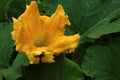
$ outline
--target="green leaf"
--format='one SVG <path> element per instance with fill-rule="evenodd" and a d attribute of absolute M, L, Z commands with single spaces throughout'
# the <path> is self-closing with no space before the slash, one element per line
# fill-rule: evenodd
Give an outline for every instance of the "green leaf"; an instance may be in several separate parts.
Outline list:
<path fill-rule="evenodd" d="M 107 44 L 103 46 L 101 45 L 96 45 L 91 47 L 87 50 L 87 54 L 85 55 L 85 59 L 82 65 L 82 69 L 84 73 L 88 76 L 90 76 L 93 78 L 91 79 L 98 80 L 120 80 L 120 53 L 119 55 L 120 51 L 120 36 L 119 38 L 117 37 L 114 39 L 110 40 L 106 43 Z"/>
<path fill-rule="evenodd" d="M 92 27 L 97 24 L 97 23 L 105 18 L 106 18 L 106 16 L 110 15 L 110 14 L 119 8 L 120 8 L 120 1 L 116 0 L 80 0 L 80 3 L 78 3 L 80 8 L 80 10 L 79 8 L 80 12 L 79 15 L 80 15 L 81 12 L 82 16 L 82 19 L 81 20 L 79 23 L 76 23 L 80 25 L 77 27 L 80 27 L 80 32 L 81 34 L 84 33 Z M 75 17 L 77 18 L 81 17 L 81 16 L 79 16 Z"/>
<path fill-rule="evenodd" d="M 12 19 L 10 18 L 15 17 L 16 18 L 24 12 L 26 5 L 26 1 L 24 0 L 9 0 L 9 1 L 6 6 L 6 15 L 8 19 Z"/>
<path fill-rule="evenodd" d="M 76 48 L 76 49 L 74 53 L 72 55 L 72 60 L 76 62 L 80 67 L 83 60 L 84 60 L 84 56 L 86 53 L 87 48 L 91 45 L 89 43 L 85 43 L 80 45 Z"/>
<path fill-rule="evenodd" d="M 10 64 L 11 56 L 14 50 L 14 48 L 13 50 L 14 44 L 11 38 L 12 24 L 13 23 L 0 23 L 0 46 L 1 44 L 0 49 L 0 80 L 2 80 L 3 76 L 5 80 L 14 80 L 21 76 L 22 74 L 21 66 L 25 66 L 28 65 L 29 62 L 25 54 L 18 54 L 13 63 L 14 64 Z"/>
<path fill-rule="evenodd" d="M 83 78 L 82 74 L 80 70 L 80 67 L 76 64 L 70 60 L 62 56 L 60 56 L 56 58 L 55 61 L 57 62 L 53 63 L 41 63 L 37 65 L 31 65 L 28 67 L 26 69 L 24 75 L 25 73 L 24 77 L 25 75 L 25 80 L 40 80 L 38 79 L 43 80 L 83 80 Z"/>
<path fill-rule="evenodd" d="M 13 66 L 11 66 L 5 71 L 4 72 L 4 76 L 6 80 L 15 80 L 20 77 L 22 77 L 22 66 L 28 66 L 29 65 L 29 61 L 26 55 L 24 54 L 26 53 L 19 53 L 16 58 L 12 65 Z"/>
<path fill-rule="evenodd" d="M 4 22 L 12 19 L 10 18 L 13 17 L 18 17 L 22 12 L 23 14 L 24 9 L 25 11 L 25 7 L 26 3 L 25 0 L 1 0 L 0 5 L 0 22 Z"/>
<path fill-rule="evenodd" d="M 110 34 L 111 33 L 120 32 L 120 25 L 119 27 L 120 23 L 120 8 L 107 17 L 94 26 L 82 35 L 82 41 L 84 41 L 90 39 L 95 39 L 99 38 L 103 35 Z"/>
<path fill-rule="evenodd" d="M 0 69 L 5 69 L 9 67 L 9 62 L 11 54 L 12 54 L 13 48 L 14 45 L 12 40 L 11 37 L 12 23 L 0 23 L 0 46 L 1 44 L 0 49 Z"/>
<path fill-rule="evenodd" d="M 5 21 L 5 19 L 6 7 L 8 0 L 1 0 L 0 5 L 0 22 L 3 21 Z"/>
<path fill-rule="evenodd" d="M 4 72 L 0 70 L 0 80 L 4 79 L 3 78 L 2 73 Z"/>
<path fill-rule="evenodd" d="M 56 9 L 58 4 L 58 0 L 51 0 L 53 1 L 47 0 L 43 0 L 42 3 L 43 3 L 46 15 L 50 16 L 50 15 L 54 13 Z"/>

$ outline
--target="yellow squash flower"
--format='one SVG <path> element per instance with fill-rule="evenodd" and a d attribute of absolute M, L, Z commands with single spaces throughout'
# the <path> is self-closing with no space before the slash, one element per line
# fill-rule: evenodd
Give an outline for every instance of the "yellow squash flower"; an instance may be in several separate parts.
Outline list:
<path fill-rule="evenodd" d="M 12 34 L 12 39 L 15 40 L 16 48 L 17 51 L 20 52 L 25 52 L 29 59 L 31 64 L 36 64 L 40 62 L 47 62 L 49 63 L 54 62 L 54 55 L 58 55 L 62 53 L 69 53 L 73 52 L 76 47 L 77 47 L 78 43 L 80 37 L 79 34 L 76 34 L 72 36 L 65 36 L 64 33 L 64 28 L 66 24 L 69 25 L 70 25 L 68 18 L 67 14 L 66 16 L 63 7 L 60 5 L 58 5 L 57 9 L 50 17 L 48 16 L 43 16 L 39 14 L 39 11 L 37 5 L 35 1 L 32 1 L 31 4 L 26 6 L 26 9 L 24 13 L 17 18 L 19 19 L 13 18 L 14 31 L 13 29 Z M 36 57 L 40 55 L 42 54 L 45 56 L 41 57 Z"/>

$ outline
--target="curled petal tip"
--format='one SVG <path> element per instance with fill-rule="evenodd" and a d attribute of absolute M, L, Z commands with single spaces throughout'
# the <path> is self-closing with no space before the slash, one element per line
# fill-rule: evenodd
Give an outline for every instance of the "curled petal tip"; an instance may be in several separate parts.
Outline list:
<path fill-rule="evenodd" d="M 18 20 L 16 18 L 12 17 L 13 22 L 16 22 Z"/>

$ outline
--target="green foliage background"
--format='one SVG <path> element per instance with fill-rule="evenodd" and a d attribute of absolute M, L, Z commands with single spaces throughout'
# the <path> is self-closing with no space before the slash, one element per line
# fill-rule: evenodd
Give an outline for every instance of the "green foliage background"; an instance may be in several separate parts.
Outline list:
<path fill-rule="evenodd" d="M 80 33 L 81 37 L 80 42 L 79 40 L 79 45 L 73 54 L 65 55 L 61 55 L 55 58 L 56 62 L 51 64 L 47 63 L 42 63 L 35 65 L 30 65 L 28 60 L 25 54 L 16 52 L 14 42 L 11 38 L 11 32 L 13 28 L 13 26 L 11 18 L 14 17 L 18 18 L 17 17 L 24 12 L 25 8 L 26 8 L 26 4 L 31 4 L 29 3 L 33 0 L 1 0 L 0 5 L 0 80 L 120 80 L 120 0 L 35 0 L 38 4 L 39 10 L 41 14 L 42 15 L 46 15 L 50 16 L 55 11 L 58 4 L 62 4 L 65 10 L 66 14 L 68 14 L 69 18 L 71 22 L 71 26 L 70 27 L 66 27 L 65 34 L 68 35 L 74 34 L 76 33 Z"/>

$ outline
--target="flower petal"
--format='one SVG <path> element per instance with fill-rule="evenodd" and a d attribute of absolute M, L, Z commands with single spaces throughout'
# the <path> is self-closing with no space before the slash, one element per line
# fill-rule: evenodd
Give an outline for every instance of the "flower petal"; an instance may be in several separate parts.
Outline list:
<path fill-rule="evenodd" d="M 39 63 L 40 59 L 39 57 L 35 57 L 34 53 L 29 52 L 28 50 L 26 53 L 26 54 L 28 57 L 30 61 L 30 64 L 35 64 Z"/>
<path fill-rule="evenodd" d="M 74 52 L 74 49 L 78 46 L 79 38 L 80 40 L 80 35 L 78 34 L 70 36 L 61 36 L 57 37 L 52 40 L 51 41 L 49 45 L 50 48 L 52 48 L 56 56 L 57 55 L 58 55 L 65 52 L 68 53 Z M 53 45 L 53 43 L 54 43 L 54 44 Z"/>
<path fill-rule="evenodd" d="M 44 57 L 41 58 L 41 62 L 45 62 L 44 63 L 46 62 L 49 63 L 56 62 L 52 59 L 54 59 L 53 53 L 48 52 L 50 53 L 46 53 L 45 52 Z"/>

